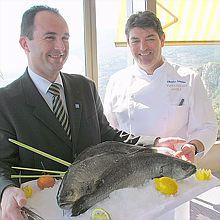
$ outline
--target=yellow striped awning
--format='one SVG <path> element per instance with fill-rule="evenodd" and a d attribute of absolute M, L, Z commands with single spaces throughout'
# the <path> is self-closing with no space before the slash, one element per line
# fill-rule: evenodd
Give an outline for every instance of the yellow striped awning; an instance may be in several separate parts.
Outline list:
<path fill-rule="evenodd" d="M 203 44 L 220 44 L 220 19 L 219 15 L 220 9 L 220 0 L 156 0 L 156 6 L 157 16 L 160 20 L 164 30 L 166 37 L 166 45 L 180 45 Z M 126 38 L 124 32 L 125 26 L 127 19 L 127 9 L 126 0 L 122 0 L 121 5 L 121 9 L 117 32 L 115 46 L 126 46 Z"/>

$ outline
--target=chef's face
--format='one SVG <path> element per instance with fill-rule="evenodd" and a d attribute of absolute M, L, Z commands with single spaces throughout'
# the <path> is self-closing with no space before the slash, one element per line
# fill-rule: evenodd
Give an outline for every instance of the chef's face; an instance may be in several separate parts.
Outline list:
<path fill-rule="evenodd" d="M 163 59 L 161 54 L 162 48 L 164 45 L 165 37 L 164 33 L 160 38 L 158 34 L 154 29 L 150 28 L 142 29 L 144 28 L 135 27 L 131 29 L 129 33 L 128 44 L 130 48 L 132 54 L 139 67 L 144 70 L 149 74 L 153 74 L 153 73 L 157 68 L 163 64 Z"/>

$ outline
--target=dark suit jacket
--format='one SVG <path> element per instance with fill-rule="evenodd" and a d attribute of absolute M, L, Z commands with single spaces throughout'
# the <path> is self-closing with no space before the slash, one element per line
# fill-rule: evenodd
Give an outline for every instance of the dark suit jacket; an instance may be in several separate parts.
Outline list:
<path fill-rule="evenodd" d="M 94 145 L 107 140 L 123 141 L 128 138 L 128 135 L 113 129 L 107 121 L 103 113 L 103 108 L 94 83 L 90 80 L 80 75 L 72 75 L 61 73 L 64 85 L 67 107 L 71 125 L 72 139 L 71 143 L 65 132 L 45 101 L 40 94 L 26 71 L 21 77 L 6 87 L 0 89 L 0 194 L 7 185 L 15 184 L 10 177 L 11 174 L 17 172 L 11 169 L 12 166 L 29 167 L 43 169 L 56 170 L 63 171 L 67 170 L 67 167 L 17 146 L 9 142 L 8 138 L 15 139 L 41 150 L 71 163 L 74 161 L 75 156 L 89 146 Z M 139 138 L 133 138 L 129 143 L 136 143 Z M 22 171 L 22 174 L 34 174 L 29 171 Z"/>

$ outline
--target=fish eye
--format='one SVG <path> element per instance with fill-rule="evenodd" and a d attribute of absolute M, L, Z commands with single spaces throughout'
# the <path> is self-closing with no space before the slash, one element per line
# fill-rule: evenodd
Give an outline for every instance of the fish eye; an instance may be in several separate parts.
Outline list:
<path fill-rule="evenodd" d="M 189 167 L 184 163 L 182 163 L 181 166 L 182 169 L 185 170 Z"/>
<path fill-rule="evenodd" d="M 92 191 L 92 187 L 89 183 L 87 186 L 86 192 L 88 193 Z"/>
<path fill-rule="evenodd" d="M 66 193 L 66 196 L 73 196 L 74 194 L 74 190 L 68 190 L 70 191 L 66 191 L 65 195 Z"/>

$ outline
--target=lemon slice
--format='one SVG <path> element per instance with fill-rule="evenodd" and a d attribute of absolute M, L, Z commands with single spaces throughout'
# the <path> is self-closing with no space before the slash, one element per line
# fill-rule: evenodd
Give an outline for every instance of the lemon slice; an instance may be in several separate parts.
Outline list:
<path fill-rule="evenodd" d="M 22 187 L 22 189 L 26 197 L 27 198 L 31 198 L 32 194 L 33 194 L 33 190 L 32 187 L 27 185 L 27 186 Z"/>
<path fill-rule="evenodd" d="M 97 208 L 92 211 L 91 220 L 111 220 L 110 214 L 108 212 L 101 208 Z"/>
<path fill-rule="evenodd" d="M 176 181 L 176 180 L 173 179 L 169 177 L 162 177 L 160 178 L 155 178 L 154 181 L 155 187 L 157 190 L 163 194 L 168 195 L 173 195 L 177 193 L 178 189 L 178 185 Z"/>
<path fill-rule="evenodd" d="M 212 176 L 211 171 L 210 169 L 198 169 L 195 175 L 196 179 L 201 181 L 210 180 Z"/>

